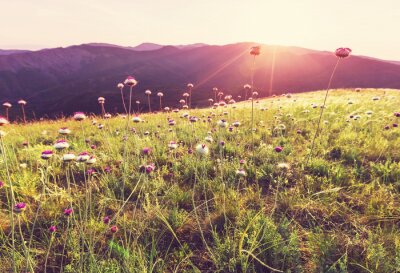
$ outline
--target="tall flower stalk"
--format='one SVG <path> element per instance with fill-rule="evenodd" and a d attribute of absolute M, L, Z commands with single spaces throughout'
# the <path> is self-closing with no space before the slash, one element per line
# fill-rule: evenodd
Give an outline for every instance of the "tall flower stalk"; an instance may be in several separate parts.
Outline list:
<path fill-rule="evenodd" d="M 105 110 L 104 103 L 105 105 L 105 98 L 103 97 L 99 97 L 98 100 L 99 105 L 100 103 L 102 116 L 104 118 L 106 113 Z"/>
<path fill-rule="evenodd" d="M 256 57 L 261 54 L 261 50 L 260 46 L 255 46 L 250 49 L 250 55 L 253 56 L 252 68 L 251 69 L 251 94 L 255 93 L 254 92 L 254 79 L 255 65 Z M 252 152 L 253 162 L 254 160 L 254 99 L 252 96 L 251 103 L 252 103 L 251 108 L 251 126 L 252 142 L 251 146 L 252 148 Z"/>
<path fill-rule="evenodd" d="M 320 113 L 318 121 L 317 128 L 313 137 L 310 152 L 307 158 L 305 165 L 307 166 L 309 161 L 312 157 L 316 138 L 320 131 L 320 126 L 327 99 L 329 90 L 330 90 L 331 84 L 336 71 L 340 61 L 345 58 L 349 57 L 352 50 L 349 48 L 337 48 L 335 52 L 337 59 L 329 80 L 325 95 L 323 104 L 321 107 Z"/>
<path fill-rule="evenodd" d="M 3 106 L 5 110 L 5 116 L 8 121 L 9 119 L 9 110 L 12 106 L 11 103 L 7 102 L 6 102 L 2 104 L 4 105 Z"/>
<path fill-rule="evenodd" d="M 157 95 L 159 98 L 159 103 L 160 111 L 162 111 L 162 101 L 163 93 L 162 92 L 158 92 Z"/>
<path fill-rule="evenodd" d="M 146 90 L 145 93 L 145 95 L 147 95 L 148 104 L 149 110 L 150 113 L 151 111 L 151 106 L 150 97 L 152 93 L 151 90 Z"/>
<path fill-rule="evenodd" d="M 19 100 L 18 103 L 20 105 L 22 113 L 23 121 L 26 125 L 26 119 L 25 108 L 24 108 L 27 103 L 25 100 Z"/>
<path fill-rule="evenodd" d="M 191 101 L 192 95 L 192 90 L 194 86 L 192 83 L 188 83 L 190 84 L 187 84 L 187 86 L 189 94 L 189 101 L 188 105 L 191 110 L 191 103 L 192 99 Z"/>
<path fill-rule="evenodd" d="M 116 86 L 120 89 L 121 97 L 122 101 L 124 110 L 126 115 L 128 114 L 127 111 L 127 110 L 124 97 L 123 92 L 124 84 L 122 83 L 120 83 Z"/>

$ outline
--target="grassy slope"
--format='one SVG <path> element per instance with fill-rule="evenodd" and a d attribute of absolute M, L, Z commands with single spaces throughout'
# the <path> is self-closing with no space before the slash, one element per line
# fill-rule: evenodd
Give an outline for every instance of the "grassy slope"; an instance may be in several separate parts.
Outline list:
<path fill-rule="evenodd" d="M 27 126 L 13 125 L 2 128 L 5 133 L 6 159 L 17 202 L 27 202 L 27 210 L 15 218 L 15 259 L 19 272 L 28 264 L 42 273 L 48 251 L 47 271 L 58 272 L 63 266 L 63 272 L 119 272 L 213 272 L 268 272 L 273 269 L 288 272 L 393 272 L 400 269 L 399 199 L 400 181 L 400 130 L 391 125 L 400 121 L 392 113 L 400 111 L 400 93 L 395 90 L 363 90 L 359 93 L 347 90 L 338 90 L 330 92 L 323 118 L 322 131 L 317 139 L 312 160 L 305 165 L 320 109 L 311 107 L 312 102 L 320 105 L 323 101 L 324 92 L 315 92 L 265 99 L 255 104 L 255 113 L 254 154 L 251 150 L 250 103 L 240 103 L 226 108 L 193 110 L 189 114 L 201 118 L 196 124 L 179 117 L 184 112 L 140 115 L 144 123 L 131 123 L 128 141 L 124 141 L 126 121 L 118 117 L 102 121 L 106 128 L 99 130 L 89 119 L 80 123 L 72 120 L 33 123 Z M 4 156 L 1 156 L 0 178 L 6 185 L 0 189 L 0 272 L 9 271 L 12 267 L 11 217 L 9 208 L 10 180 L 6 174 Z M 98 158 L 95 164 L 62 163 L 60 157 L 65 152 L 59 152 L 49 161 L 40 160 L 40 153 L 59 139 L 58 128 L 68 126 L 73 131 L 67 138 L 73 152 L 89 151 Z M 187 152 L 199 143 L 206 143 L 211 154 L 204 158 Z M 229 122 L 240 121 L 241 125 L 231 131 L 217 127 L 217 120 L 223 118 Z M 240 159 L 245 159 L 246 178 L 236 176 Z M 149 174 L 140 173 L 140 165 L 155 163 L 156 169 Z M 166 145 L 172 140 L 183 141 L 177 150 L 170 151 Z M 74 212 L 70 217 L 63 216 L 63 210 L 72 205 Z M 176 120 L 176 126 L 168 127 L 167 116 Z M 58 231 L 51 235 L 47 229 L 52 225 L 57 225 Z M 142 153 L 143 147 L 150 147 L 153 151 L 149 156 Z M 102 223 L 105 215 L 112 217 L 109 225 Z M 209 144 L 203 139 L 209 134 L 215 140 Z M 84 175 L 89 168 L 96 170 L 98 174 Z M 118 225 L 119 231 L 113 235 L 109 228 Z M 284 146 L 281 154 L 274 151 L 275 146 Z M 361 115 L 359 120 L 350 119 L 349 115 Z M 111 167 L 111 173 L 102 171 L 107 166 Z M 29 147 L 23 148 L 23 141 L 29 141 Z M 202 122 L 210 115 L 212 122 Z M 97 146 L 93 151 L 88 147 L 93 144 Z M 225 147 L 219 145 L 220 140 L 225 141 Z M 27 247 L 32 233 L 31 246 Z M 24 247 L 21 235 L 27 243 Z"/>

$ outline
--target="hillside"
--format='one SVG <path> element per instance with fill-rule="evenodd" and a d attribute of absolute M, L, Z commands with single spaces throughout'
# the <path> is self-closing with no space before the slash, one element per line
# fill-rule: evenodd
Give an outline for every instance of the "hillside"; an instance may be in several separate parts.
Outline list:
<path fill-rule="evenodd" d="M 397 272 L 400 267 L 400 210 L 400 128 L 400 90 L 378 89 L 364 89 L 359 92 L 352 90 L 331 90 L 322 118 L 321 131 L 316 140 L 312 156 L 308 159 L 325 92 L 312 92 L 273 97 L 254 103 L 254 134 L 251 128 L 251 102 L 242 102 L 212 109 L 182 110 L 177 113 L 139 114 L 134 121 L 117 116 L 104 120 L 97 116 L 78 121 L 70 119 L 1 126 L 0 154 L 0 272 L 60 272 L 224 272 Z"/>
<path fill-rule="evenodd" d="M 106 44 L 90 44 L 0 56 L 0 97 L 2 101 L 10 101 L 16 106 L 11 109 L 11 116 L 18 116 L 19 110 L 15 104 L 17 100 L 22 98 L 28 101 L 27 112 L 31 116 L 35 113 L 37 117 L 44 115 L 54 116 L 63 112 L 67 115 L 75 111 L 98 112 L 97 97 L 102 96 L 107 98 L 107 110 L 111 112 L 121 111 L 119 104 L 120 97 L 116 84 L 129 75 L 135 76 L 139 82 L 134 94 L 135 100 L 145 101 L 144 90 L 163 91 L 166 105 L 176 106 L 188 82 L 194 83 L 195 87 L 193 96 L 197 106 L 203 106 L 207 104 L 206 100 L 212 95 L 212 88 L 217 87 L 226 93 L 236 96 L 242 93 L 243 85 L 250 82 L 250 68 L 252 60 L 247 52 L 252 43 L 240 43 L 222 46 L 216 46 L 199 44 L 182 48 L 173 46 L 168 46 L 142 51 Z M 294 47 L 275 47 L 263 45 L 262 54 L 257 58 L 255 76 L 256 88 L 262 97 L 273 94 L 292 93 L 325 88 L 336 60 L 335 56 L 330 53 Z M 400 65 L 389 61 L 383 61 L 364 57 L 352 56 L 339 66 L 332 85 L 333 88 L 367 87 L 374 88 L 400 88 Z M 273 59 L 275 64 L 272 84 L 271 71 Z M 153 103 L 157 103 L 157 96 L 152 96 Z M 142 103 L 144 111 L 146 103 Z"/>

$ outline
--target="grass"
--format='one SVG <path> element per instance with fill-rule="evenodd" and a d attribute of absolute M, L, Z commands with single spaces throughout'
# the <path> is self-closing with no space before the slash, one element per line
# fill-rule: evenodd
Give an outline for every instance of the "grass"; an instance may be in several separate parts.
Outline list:
<path fill-rule="evenodd" d="M 353 90 L 335 90 L 330 93 L 322 120 L 321 131 L 316 140 L 312 158 L 305 164 L 325 93 L 315 92 L 268 98 L 255 103 L 255 133 L 251 133 L 251 102 L 243 102 L 216 109 L 182 110 L 178 113 L 143 114 L 139 123 L 130 122 L 126 132 L 127 121 L 119 117 L 103 120 L 98 117 L 96 126 L 90 118 L 80 122 L 69 119 L 37 122 L 26 125 L 14 124 L 1 128 L 6 134 L 2 139 L 0 178 L 5 184 L 0 190 L 0 272 L 267 272 L 400 272 L 399 192 L 400 188 L 400 129 L 392 126 L 400 120 L 392 114 L 400 111 L 400 92 L 395 90 L 365 89 L 358 93 Z M 61 161 L 67 151 L 78 153 L 87 151 L 98 159 L 92 164 Z M 52 147 L 56 140 L 65 138 L 71 146 L 63 151 L 55 151 Z M 231 129 L 219 127 L 216 122 L 224 118 L 230 124 L 239 120 L 240 126 Z M 12 211 L 16 202 L 26 202 L 27 209 L 20 213 Z M 40 159 L 41 151 L 51 149 L 55 152 L 49 160 Z M 207 155 L 198 154 L 195 147 L 204 143 L 209 150 Z M 57 134 L 60 127 L 68 127 L 73 133 L 64 137 Z M 180 117 L 185 112 L 200 119 L 196 123 Z M 180 143 L 177 149 L 168 148 L 169 141 Z M 176 120 L 176 125 L 169 127 L 167 117 Z M 70 217 L 63 213 L 66 208 L 74 208 Z M 146 146 L 152 150 L 149 154 L 141 152 Z M 58 228 L 54 233 L 48 229 L 53 225 Z M 247 176 L 236 174 L 242 168 Z M 284 147 L 281 152 L 274 151 L 277 146 Z M 98 123 L 104 124 L 104 129 L 98 129 Z"/>

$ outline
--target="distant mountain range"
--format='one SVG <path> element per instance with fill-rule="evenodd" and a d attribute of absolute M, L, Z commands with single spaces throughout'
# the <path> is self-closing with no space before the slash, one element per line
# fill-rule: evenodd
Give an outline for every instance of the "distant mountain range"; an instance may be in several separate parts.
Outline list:
<path fill-rule="evenodd" d="M 211 88 L 217 87 L 226 94 L 238 95 L 243 93 L 243 85 L 250 82 L 250 71 L 252 60 L 248 49 L 256 43 L 239 43 L 220 46 L 201 44 L 170 46 L 148 43 L 144 43 L 135 47 L 126 47 L 110 44 L 92 43 L 62 48 L 55 48 L 36 51 L 0 50 L 0 102 L 8 101 L 14 104 L 10 115 L 17 115 L 19 110 L 16 104 L 17 99 L 24 99 L 28 102 L 27 109 L 28 114 L 56 116 L 61 113 L 68 115 L 75 111 L 100 112 L 97 99 L 100 95 L 106 98 L 106 110 L 110 112 L 122 111 L 119 91 L 115 86 L 129 75 L 135 76 L 139 83 L 134 89 L 134 100 L 140 100 L 145 111 L 146 105 L 145 89 L 153 90 L 152 100 L 155 109 L 158 101 L 155 93 L 161 89 L 164 93 L 164 106 L 176 106 L 189 81 L 195 85 L 193 92 L 193 105 L 198 106 L 207 105 L 207 99 L 214 96 Z M 256 60 L 254 84 L 261 96 L 291 92 L 299 92 L 326 88 L 328 80 L 337 59 L 332 53 L 296 47 L 262 45 L 262 53 Z M 353 88 L 358 87 L 381 88 L 400 88 L 400 64 L 395 61 L 387 61 L 361 56 L 352 56 L 340 63 L 331 88 Z"/>

